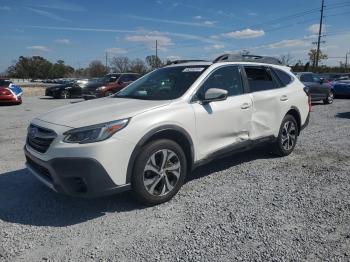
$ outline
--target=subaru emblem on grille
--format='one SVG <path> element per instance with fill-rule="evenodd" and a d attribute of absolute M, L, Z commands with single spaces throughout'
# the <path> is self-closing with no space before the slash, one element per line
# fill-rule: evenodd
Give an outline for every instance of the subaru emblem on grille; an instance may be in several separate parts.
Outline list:
<path fill-rule="evenodd" d="M 34 127 L 31 127 L 28 134 L 31 139 L 32 137 L 32 139 L 36 137 L 38 133 L 39 133 L 38 128 Z"/>

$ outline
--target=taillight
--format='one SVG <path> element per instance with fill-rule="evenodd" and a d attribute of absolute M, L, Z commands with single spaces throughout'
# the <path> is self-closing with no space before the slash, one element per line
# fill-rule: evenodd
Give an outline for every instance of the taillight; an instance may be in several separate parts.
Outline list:
<path fill-rule="evenodd" d="M 13 93 L 9 92 L 11 91 L 5 88 L 4 89 L 0 89 L 0 95 L 10 95 Z"/>

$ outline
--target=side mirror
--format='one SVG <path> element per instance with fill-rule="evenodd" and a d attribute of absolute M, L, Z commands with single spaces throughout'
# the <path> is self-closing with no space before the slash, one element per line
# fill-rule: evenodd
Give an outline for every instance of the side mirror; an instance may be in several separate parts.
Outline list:
<path fill-rule="evenodd" d="M 210 88 L 205 92 L 203 100 L 202 98 L 201 101 L 204 104 L 216 101 L 221 101 L 226 100 L 228 95 L 228 91 L 223 89 L 215 88 Z"/>

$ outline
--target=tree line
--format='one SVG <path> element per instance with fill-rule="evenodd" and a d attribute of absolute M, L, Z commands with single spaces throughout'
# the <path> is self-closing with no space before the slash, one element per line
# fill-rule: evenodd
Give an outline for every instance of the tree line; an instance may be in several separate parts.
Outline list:
<path fill-rule="evenodd" d="M 169 64 L 170 60 L 163 61 L 154 55 L 150 55 L 143 60 L 138 58 L 134 59 L 131 59 L 126 56 L 116 56 L 110 59 L 107 67 L 99 60 L 94 60 L 85 68 L 74 68 L 68 65 L 62 60 L 52 63 L 46 59 L 40 56 L 25 57 L 21 55 L 7 70 L 5 74 L 9 77 L 15 78 L 32 79 L 51 79 L 69 77 L 100 77 L 112 72 L 120 73 L 131 72 L 138 73 L 142 75 L 162 66 Z M 343 73 L 350 72 L 349 67 L 340 62 L 339 67 L 330 67 L 322 65 L 316 68 L 312 66 L 315 62 L 316 56 L 316 49 L 311 49 L 308 54 L 309 58 L 309 62 L 304 63 L 299 60 L 298 61 L 292 56 L 288 54 L 280 56 L 282 63 L 291 66 L 294 72 L 303 71 L 312 71 L 317 73 L 332 72 Z M 319 58 L 319 62 L 328 58 L 329 57 L 320 50 Z M 247 50 L 246 54 L 250 54 Z"/>
<path fill-rule="evenodd" d="M 143 60 L 138 58 L 134 59 L 131 59 L 125 56 L 116 56 L 109 60 L 109 64 L 107 67 L 99 60 L 94 60 L 85 68 L 78 68 L 76 69 L 71 66 L 65 64 L 64 60 L 58 60 L 57 62 L 53 63 L 40 56 L 36 56 L 28 57 L 20 56 L 17 61 L 15 61 L 13 65 L 9 66 L 5 74 L 7 76 L 12 78 L 33 79 L 52 79 L 68 77 L 101 77 L 110 72 L 122 73 L 129 72 L 138 73 L 142 75 L 150 71 L 163 66 L 171 61 L 166 61 L 164 62 L 154 55 L 150 55 Z"/>

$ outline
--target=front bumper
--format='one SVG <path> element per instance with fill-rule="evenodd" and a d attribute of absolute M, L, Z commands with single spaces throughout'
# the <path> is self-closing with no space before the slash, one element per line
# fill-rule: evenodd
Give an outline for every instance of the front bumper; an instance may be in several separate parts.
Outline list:
<path fill-rule="evenodd" d="M 128 190 L 130 189 L 130 184 L 120 185 L 116 185 L 112 180 L 105 169 L 97 160 L 90 158 L 64 157 L 54 158 L 48 161 L 44 161 L 36 157 L 28 151 L 25 146 L 24 150 L 27 162 L 26 165 L 30 172 L 48 187 L 57 192 L 69 195 L 83 197 L 95 197 L 112 194 Z"/>

